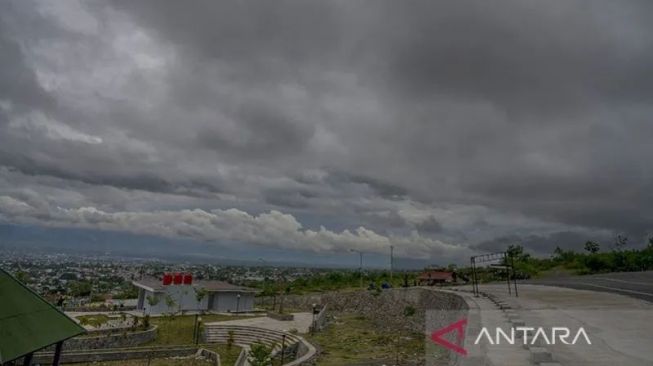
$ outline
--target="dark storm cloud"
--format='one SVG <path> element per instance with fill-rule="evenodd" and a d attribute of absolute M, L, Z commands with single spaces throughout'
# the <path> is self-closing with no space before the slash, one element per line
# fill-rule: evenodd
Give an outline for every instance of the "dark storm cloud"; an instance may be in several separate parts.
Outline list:
<path fill-rule="evenodd" d="M 307 142 L 312 137 L 313 130 L 312 126 L 304 125 L 292 120 L 292 117 L 285 115 L 280 110 L 256 103 L 250 103 L 239 108 L 236 115 L 231 118 L 237 122 L 237 129 L 221 129 L 217 126 L 212 126 L 198 131 L 198 143 L 211 149 L 242 159 L 250 157 L 268 159 L 272 156 L 293 154 L 301 152 Z"/>
<path fill-rule="evenodd" d="M 416 225 L 416 229 L 421 233 L 428 233 L 432 234 L 435 233 L 439 233 L 443 231 L 443 227 L 442 224 L 437 221 L 434 216 L 429 216 L 427 219 L 421 222 Z"/>
<path fill-rule="evenodd" d="M 584 108 L 595 97 L 625 97 L 629 94 L 640 98 L 650 94 L 651 75 L 642 68 L 651 58 L 651 53 L 627 47 L 613 39 L 599 16 L 601 12 L 610 10 L 610 4 L 600 1 L 552 1 L 545 4 L 529 1 L 504 2 L 500 4 L 477 1 L 456 2 L 422 2 L 407 12 L 399 12 L 402 4 L 394 3 L 397 13 L 401 14 L 395 24 L 413 24 L 404 32 L 398 32 L 400 40 L 389 52 L 391 83 L 414 96 L 432 96 L 440 93 L 490 101 L 513 113 L 554 115 Z M 650 4 L 641 3 L 644 12 L 651 11 Z M 651 28 L 644 25 L 641 15 L 634 14 L 647 29 L 642 29 L 650 32 Z"/>
<path fill-rule="evenodd" d="M 408 194 L 407 190 L 405 188 L 382 181 L 374 178 L 363 176 L 350 176 L 349 179 L 352 183 L 364 184 L 368 186 L 376 192 L 380 196 L 388 198 L 399 198 Z"/>
<path fill-rule="evenodd" d="M 16 109 L 23 110 L 35 107 L 43 108 L 50 107 L 53 102 L 52 98 L 44 91 L 37 81 L 34 71 L 27 65 L 22 51 L 19 44 L 14 40 L 10 39 L 2 22 L 0 22 L 0 66 L 0 86 L 0 100 L 9 101 L 16 106 Z M 0 110 L 0 125 L 7 121 L 6 112 Z"/>
<path fill-rule="evenodd" d="M 604 237 L 623 231 L 639 237 L 653 228 L 653 169 L 646 159 L 653 154 L 652 135 L 653 65 L 653 5 L 648 1 L 470 1 L 353 2 L 349 1 L 197 2 L 162 1 L 61 3 L 20 1 L 4 3 L 0 18 L 0 164 L 13 170 L 0 170 L 0 191 L 9 212 L 24 212 L 20 197 L 40 195 L 69 207 L 102 207 L 106 212 L 136 210 L 149 219 L 147 211 L 167 207 L 194 209 L 202 196 L 201 208 L 232 207 L 255 213 L 278 208 L 313 217 L 347 218 L 381 233 L 403 234 L 414 254 L 445 246 L 427 240 L 439 239 L 483 250 L 496 250 L 515 237 L 534 250 L 549 251 L 554 242 L 573 247 L 583 237 Z M 60 178 L 52 188 L 41 181 L 44 176 Z M 17 179 L 26 184 L 20 191 L 13 184 Z M 55 197 L 70 199 L 68 206 Z"/>
<path fill-rule="evenodd" d="M 264 192 L 264 200 L 268 203 L 277 206 L 291 208 L 306 208 L 310 207 L 309 200 L 315 197 L 313 193 L 305 190 L 291 189 L 272 189 Z"/>

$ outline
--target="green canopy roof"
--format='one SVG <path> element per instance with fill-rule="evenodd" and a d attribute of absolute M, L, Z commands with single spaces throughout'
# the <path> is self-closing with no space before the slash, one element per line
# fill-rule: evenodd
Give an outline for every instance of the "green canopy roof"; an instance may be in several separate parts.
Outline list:
<path fill-rule="evenodd" d="M 61 341 L 86 332 L 83 328 L 70 318 L 34 292 L 25 286 L 4 270 L 0 269 L 0 364 L 17 359 L 25 355 Z"/>

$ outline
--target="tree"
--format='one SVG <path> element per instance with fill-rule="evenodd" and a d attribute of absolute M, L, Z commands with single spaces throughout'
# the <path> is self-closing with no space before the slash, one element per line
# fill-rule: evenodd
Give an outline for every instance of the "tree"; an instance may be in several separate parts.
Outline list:
<path fill-rule="evenodd" d="M 506 251 L 509 257 L 513 257 L 515 261 L 525 261 L 529 259 L 530 255 L 526 253 L 524 253 L 524 249 L 523 246 L 519 245 L 509 245 Z"/>
<path fill-rule="evenodd" d="M 255 343 L 251 345 L 250 350 L 248 354 L 248 360 L 251 366 L 268 366 L 272 365 L 272 348 L 260 343 Z"/>
<path fill-rule="evenodd" d="M 176 304 L 176 302 L 172 296 L 168 295 L 166 295 L 165 300 L 166 306 L 167 304 L 168 309 L 174 308 L 174 307 Z"/>
<path fill-rule="evenodd" d="M 75 297 L 88 296 L 90 295 L 92 290 L 92 286 L 90 282 L 84 281 L 77 281 L 71 283 L 69 288 L 70 292 L 71 295 Z"/>
<path fill-rule="evenodd" d="M 563 253 L 564 255 L 564 250 L 558 246 L 557 245 L 554 251 L 554 255 L 557 257 L 562 257 Z"/>
<path fill-rule="evenodd" d="M 195 291 L 195 295 L 198 305 L 198 309 L 200 309 L 200 305 L 201 301 L 205 298 L 208 293 L 208 291 L 204 288 L 196 288 Z"/>
<path fill-rule="evenodd" d="M 289 286 L 287 286 L 281 295 L 281 299 L 279 308 L 279 312 L 280 314 L 284 313 L 284 304 L 283 306 L 285 296 L 289 294 L 291 291 L 291 287 Z"/>
<path fill-rule="evenodd" d="M 584 249 L 590 253 L 593 254 L 598 252 L 600 248 L 599 244 L 596 242 L 591 241 L 587 241 L 585 244 Z"/>
<path fill-rule="evenodd" d="M 146 297 L 146 299 L 151 308 L 152 307 L 155 306 L 159 303 L 160 299 L 156 296 L 154 296 L 150 295 Z"/>
<path fill-rule="evenodd" d="M 15 277 L 19 282 L 24 283 L 26 284 L 30 282 L 30 277 L 28 273 L 24 271 L 19 270 L 19 271 L 15 273 Z"/>
<path fill-rule="evenodd" d="M 627 246 L 628 242 L 628 237 L 624 235 L 619 234 L 615 239 L 615 241 L 614 246 L 615 250 L 619 251 L 623 249 Z"/>

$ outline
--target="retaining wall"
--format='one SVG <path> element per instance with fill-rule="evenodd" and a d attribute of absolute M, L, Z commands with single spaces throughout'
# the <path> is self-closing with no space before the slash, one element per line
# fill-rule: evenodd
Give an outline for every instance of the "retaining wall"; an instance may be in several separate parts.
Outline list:
<path fill-rule="evenodd" d="M 329 292 L 321 294 L 301 295 L 291 295 L 286 297 L 284 301 L 287 305 L 300 309 L 311 309 L 313 304 L 328 305 L 328 313 L 345 311 L 358 313 L 373 321 L 377 321 L 382 326 L 392 329 L 400 328 L 405 329 L 407 325 L 414 331 L 423 332 L 425 324 L 425 311 L 430 310 L 464 310 L 468 308 L 464 300 L 457 295 L 447 292 L 421 287 L 410 287 L 385 290 L 380 293 L 368 291 L 334 292 Z M 408 307 L 412 307 L 415 311 L 415 315 L 410 317 L 403 316 Z M 327 319 L 328 314 L 324 314 Z"/>
<path fill-rule="evenodd" d="M 199 350 L 195 347 L 159 347 L 155 348 L 129 349 L 115 349 L 76 351 L 63 352 L 61 356 L 61 363 L 81 363 L 137 359 L 173 357 L 188 357 L 193 355 Z M 34 355 L 33 363 L 48 364 L 52 362 L 53 352 L 41 352 Z"/>
<path fill-rule="evenodd" d="M 207 359 L 212 362 L 214 366 L 220 366 L 221 364 L 220 358 L 219 354 L 213 351 L 202 348 L 202 349 L 198 350 L 198 353 L 203 357 Z"/>
<path fill-rule="evenodd" d="M 156 325 L 152 327 L 146 330 L 136 331 L 132 331 L 128 329 L 116 329 L 92 331 L 82 336 L 75 337 L 65 341 L 63 345 L 63 350 L 76 350 L 99 349 L 110 348 L 133 347 L 141 345 L 156 339 L 157 329 Z M 44 351 L 53 351 L 55 346 L 50 346 Z"/>
<path fill-rule="evenodd" d="M 244 366 L 248 364 L 248 360 L 247 362 L 249 351 L 249 346 L 243 346 L 238 358 L 235 363 L 234 366 Z"/>

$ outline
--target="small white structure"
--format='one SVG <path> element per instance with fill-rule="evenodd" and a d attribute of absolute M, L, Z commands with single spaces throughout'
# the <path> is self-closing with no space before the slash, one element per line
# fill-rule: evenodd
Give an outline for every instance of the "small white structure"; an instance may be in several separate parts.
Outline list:
<path fill-rule="evenodd" d="M 148 278 L 132 281 L 135 286 L 139 288 L 137 308 L 147 314 L 156 314 L 174 313 L 185 311 L 245 312 L 252 311 L 254 306 L 254 297 L 257 290 L 249 288 L 236 286 L 222 281 L 188 281 L 189 276 L 185 277 L 183 282 L 166 280 L 168 275 L 165 275 L 163 280 Z"/>

